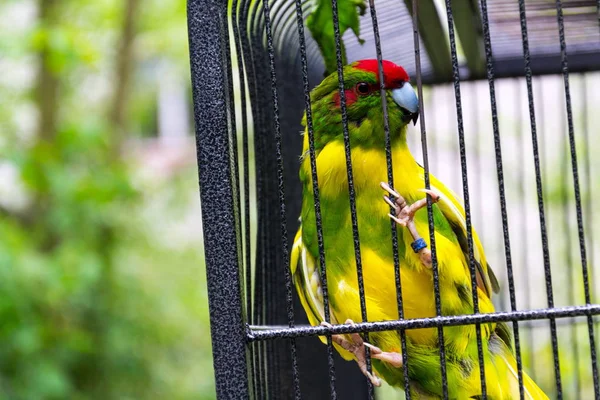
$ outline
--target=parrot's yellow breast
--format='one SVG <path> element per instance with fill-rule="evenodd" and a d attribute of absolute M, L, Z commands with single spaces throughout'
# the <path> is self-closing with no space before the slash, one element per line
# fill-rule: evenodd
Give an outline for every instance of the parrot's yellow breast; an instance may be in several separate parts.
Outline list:
<path fill-rule="evenodd" d="M 379 187 L 379 182 L 387 182 L 387 160 L 384 150 L 353 147 L 351 153 L 361 247 L 361 261 L 363 272 L 368 321 L 374 321 L 398 319 L 398 311 L 395 274 L 391 248 L 389 208 L 382 198 L 385 192 Z M 399 240 L 404 242 L 403 251 L 400 255 L 404 318 L 421 318 L 436 316 L 432 271 L 424 267 L 409 245 L 413 241 L 408 230 L 399 227 Z M 327 263 L 328 271 L 338 267 L 344 270 L 344 274 L 332 274 L 328 286 L 335 305 L 333 311 L 338 321 L 343 322 L 347 319 L 362 321 L 354 252 L 350 251 L 342 256 L 329 257 Z M 321 198 L 337 198 L 348 194 L 348 185 L 344 144 L 340 141 L 327 144 L 317 156 L 317 168 Z M 426 196 L 421 190 L 424 186 L 420 168 L 410 154 L 406 145 L 398 145 L 393 150 L 394 186 L 407 201 L 411 203 Z M 446 257 L 438 258 L 440 269 L 450 272 L 450 276 L 458 274 L 466 279 L 463 253 L 457 245 L 436 232 L 437 251 Z M 436 329 L 409 330 L 408 335 L 414 343 L 431 343 L 437 340 Z M 417 229 L 429 243 L 429 232 L 427 218 L 416 219 Z M 325 232 L 326 254 L 336 252 L 333 244 L 339 235 Z M 461 307 L 461 301 L 453 289 L 444 298 L 447 305 Z M 388 232 L 381 240 L 371 240 L 379 228 Z M 348 229 L 350 224 L 338 227 L 340 231 Z M 306 159 L 303 167 L 310 169 L 310 163 Z M 350 212 L 345 210 L 349 222 Z M 426 209 L 418 212 L 426 215 Z M 452 279 L 446 283 L 453 285 Z M 397 338 L 393 345 L 398 346 Z M 346 240 L 352 240 L 350 235 Z"/>

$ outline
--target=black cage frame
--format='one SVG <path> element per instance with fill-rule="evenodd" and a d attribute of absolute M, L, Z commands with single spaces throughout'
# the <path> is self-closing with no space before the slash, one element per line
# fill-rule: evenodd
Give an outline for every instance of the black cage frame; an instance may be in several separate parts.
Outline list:
<path fill-rule="evenodd" d="M 519 321 L 548 320 L 550 325 L 557 397 L 563 398 L 558 352 L 556 319 L 584 316 L 588 327 L 595 398 L 600 398 L 594 319 L 600 312 L 600 304 L 594 304 L 589 275 L 579 174 L 568 72 L 594 70 L 600 66 L 599 53 L 568 55 L 565 37 L 562 0 L 555 1 L 561 53 L 532 60 L 529 47 L 525 0 L 518 0 L 523 58 L 500 62 L 493 57 L 486 0 L 474 5 L 480 17 L 484 44 L 485 69 L 477 73 L 474 69 L 468 79 L 488 79 L 499 194 L 511 311 L 480 315 L 477 305 L 467 165 L 461 103 L 461 79 L 457 54 L 452 1 L 445 0 L 450 43 L 451 69 L 449 76 L 421 75 L 419 1 L 411 2 L 416 74 L 421 110 L 421 138 L 427 188 L 429 172 L 426 121 L 422 91 L 423 83 L 454 82 L 457 120 L 475 315 L 442 316 L 433 233 L 431 237 L 437 318 L 403 319 L 401 293 L 398 289 L 399 321 L 369 322 L 363 298 L 362 305 L 363 322 L 352 325 L 308 327 L 294 296 L 288 266 L 291 235 L 297 225 L 301 194 L 296 175 L 301 136 L 281 132 L 298 132 L 301 114 L 306 110 L 318 225 L 320 220 L 309 90 L 321 77 L 310 61 L 318 57 L 304 30 L 304 0 L 248 2 L 233 0 L 188 0 L 188 19 L 199 176 L 217 396 L 221 399 L 254 398 L 343 398 L 374 397 L 373 389 L 349 363 L 339 363 L 331 343 L 331 334 L 358 332 L 365 334 L 376 331 L 436 327 L 442 340 L 444 326 L 504 321 L 512 323 L 521 394 L 524 399 L 520 350 Z M 495 80 L 498 76 L 525 76 L 527 87 L 548 308 L 521 311 L 516 304 L 496 102 Z M 534 68 L 537 74 L 561 72 L 564 80 L 566 110 L 585 304 L 558 308 L 554 305 L 532 80 Z M 360 249 L 353 194 L 349 139 L 345 110 L 344 90 L 340 90 L 353 225 L 359 284 L 361 289 Z M 337 11 L 338 0 L 332 0 L 338 76 L 342 88 L 341 41 Z M 369 0 L 380 75 L 382 58 L 375 1 Z M 275 34 L 298 34 L 298 48 L 287 53 L 278 44 Z M 318 334 L 329 337 L 326 354 L 316 343 Z M 276 17 L 292 7 L 296 18 L 283 21 Z M 552 57 L 560 59 L 560 70 L 544 68 Z M 448 393 L 443 355 L 440 369 L 446 398 Z M 394 242 L 396 278 L 399 287 L 397 244 Z M 319 232 L 320 261 L 324 264 L 322 232 Z M 388 179 L 392 182 L 391 158 L 388 141 Z M 430 201 L 428 207 L 430 230 L 434 232 Z M 239 75 L 233 76 L 232 62 L 237 63 Z M 251 202 L 252 186 L 256 186 L 255 203 Z M 255 205 L 256 228 L 250 223 Z M 478 334 L 479 356 L 482 361 L 481 339 Z M 252 150 L 256 155 L 253 168 L 250 161 Z M 322 282 L 326 282 L 325 267 L 321 272 Z M 481 392 L 486 399 L 485 378 Z M 408 371 L 404 367 L 405 381 L 408 385 Z M 410 361 L 403 350 L 406 366 Z M 296 95 L 301 87 L 304 96 Z M 343 386 L 339 378 L 343 369 Z M 406 350 L 404 336 L 401 347 Z M 307 385 L 306 380 L 318 383 Z"/>

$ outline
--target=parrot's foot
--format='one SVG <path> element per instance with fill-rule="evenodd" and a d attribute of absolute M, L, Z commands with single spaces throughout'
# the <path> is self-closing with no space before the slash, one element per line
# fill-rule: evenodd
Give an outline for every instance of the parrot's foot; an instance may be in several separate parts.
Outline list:
<path fill-rule="evenodd" d="M 394 209 L 394 215 L 388 214 L 396 223 L 409 229 L 414 241 L 411 246 L 415 252 L 419 254 L 420 259 L 424 266 L 428 268 L 432 268 L 432 262 L 431 251 L 427 248 L 427 244 L 417 231 L 414 220 L 414 216 L 417 211 L 427 205 L 427 198 L 421 199 L 409 206 L 403 197 L 389 186 L 386 182 L 381 182 L 380 186 L 391 196 L 384 196 L 384 201 Z M 430 195 L 434 203 L 439 201 L 439 196 L 433 191 L 426 189 L 421 189 L 426 193 Z"/>
<path fill-rule="evenodd" d="M 351 341 L 346 339 L 346 335 L 338 334 L 332 335 L 332 340 L 346 350 L 353 354 L 362 373 L 370 380 L 373 385 L 378 387 L 381 386 L 381 380 L 375 375 L 368 371 L 367 366 L 366 352 L 365 345 L 370 348 L 372 347 L 364 342 L 358 332 L 349 334 Z M 328 326 L 332 325 L 326 322 L 321 322 L 321 325 Z M 348 319 L 345 323 L 349 324 L 354 324 L 352 320 Z"/>
<path fill-rule="evenodd" d="M 395 367 L 399 368 L 403 366 L 403 362 L 401 354 L 392 352 L 384 352 L 379 348 L 363 341 L 362 337 L 357 332 L 349 334 L 351 341 L 347 340 L 345 335 L 332 335 L 332 340 L 346 350 L 352 353 L 355 357 L 358 365 L 362 373 L 371 381 L 374 386 L 381 386 L 381 380 L 376 376 L 368 371 L 365 347 L 369 347 L 371 357 L 388 363 Z M 344 323 L 349 324 L 354 324 L 353 320 L 349 319 Z M 326 322 L 322 322 L 321 325 L 332 326 Z"/>

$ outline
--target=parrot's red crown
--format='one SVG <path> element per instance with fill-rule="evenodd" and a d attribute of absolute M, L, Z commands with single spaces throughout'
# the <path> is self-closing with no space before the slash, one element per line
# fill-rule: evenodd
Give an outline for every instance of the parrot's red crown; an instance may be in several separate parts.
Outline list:
<path fill-rule="evenodd" d="M 400 87 L 405 82 L 409 81 L 409 77 L 407 73 L 403 68 L 388 60 L 382 60 L 385 87 L 390 89 Z M 367 59 L 358 61 L 354 65 L 354 67 L 361 70 L 375 73 L 377 77 L 379 76 L 378 67 L 378 61 L 375 59 Z"/>

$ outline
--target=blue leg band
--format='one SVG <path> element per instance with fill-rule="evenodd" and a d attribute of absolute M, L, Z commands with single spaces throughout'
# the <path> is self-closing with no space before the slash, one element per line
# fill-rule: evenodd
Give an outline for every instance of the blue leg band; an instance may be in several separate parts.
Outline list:
<path fill-rule="evenodd" d="M 427 247 L 427 245 L 423 238 L 420 238 L 411 243 L 411 246 L 414 252 L 417 253 L 421 250 Z"/>

